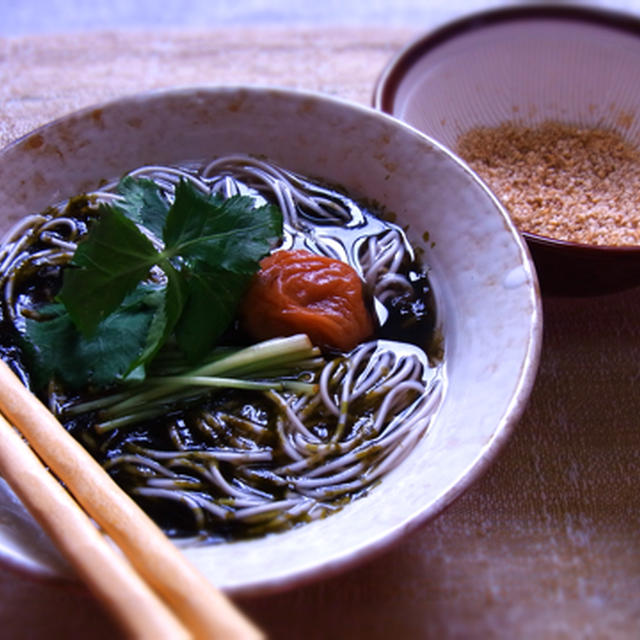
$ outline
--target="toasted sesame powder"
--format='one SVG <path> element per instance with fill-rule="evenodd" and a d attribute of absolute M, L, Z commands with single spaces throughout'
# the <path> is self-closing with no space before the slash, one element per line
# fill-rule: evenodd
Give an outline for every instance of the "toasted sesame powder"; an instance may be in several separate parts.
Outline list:
<path fill-rule="evenodd" d="M 555 122 L 547 122 L 535 128 L 509 123 L 490 128 L 476 128 L 459 137 L 456 151 L 478 174 L 501 200 L 520 230 L 557 239 L 596 245 L 625 245 L 640 244 L 640 150 L 626 141 L 617 132 L 596 128 L 581 128 Z"/>

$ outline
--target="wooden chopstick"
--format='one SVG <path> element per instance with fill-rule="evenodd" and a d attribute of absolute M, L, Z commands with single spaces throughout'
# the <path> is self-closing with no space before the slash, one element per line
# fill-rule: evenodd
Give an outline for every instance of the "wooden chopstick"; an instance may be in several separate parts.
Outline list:
<path fill-rule="evenodd" d="M 122 491 L 101 467 L 75 439 L 69 434 L 48 409 L 28 390 L 6 364 L 0 360 L 0 410 L 7 420 L 20 431 L 32 448 L 90 516 L 116 544 L 137 572 L 197 640 L 230 639 L 252 640 L 263 637 L 262 633 L 234 607 L 232 603 L 191 565 L 177 548 L 127 494 Z M 129 612 L 123 612 L 123 618 L 129 619 Z M 80 560 L 90 562 L 91 557 Z"/>
<path fill-rule="evenodd" d="M 0 473 L 23 503 L 93 592 L 106 606 L 130 637 L 142 640 L 188 640 L 192 636 L 187 630 L 133 569 L 128 561 L 112 547 L 57 480 L 49 473 L 29 446 L 12 426 L 0 414 Z"/>

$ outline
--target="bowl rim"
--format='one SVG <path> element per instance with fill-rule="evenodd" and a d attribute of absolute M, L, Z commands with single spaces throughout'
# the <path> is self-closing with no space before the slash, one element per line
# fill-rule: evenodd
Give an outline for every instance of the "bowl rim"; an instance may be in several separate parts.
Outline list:
<path fill-rule="evenodd" d="M 418 36 L 409 42 L 391 58 L 376 79 L 371 100 L 372 107 L 390 115 L 394 115 L 393 102 L 403 79 L 415 64 L 424 56 L 445 43 L 458 37 L 493 26 L 535 19 L 541 19 L 585 23 L 599 28 L 616 30 L 640 38 L 640 17 L 630 13 L 603 7 L 590 7 L 582 5 L 556 5 L 535 4 L 507 6 L 473 12 L 447 22 Z M 605 244 L 599 245 L 559 239 L 523 230 L 519 230 L 528 243 L 539 246 L 581 253 L 584 257 L 597 258 L 601 256 L 614 254 L 622 258 L 640 253 L 640 244 L 626 245 Z M 432 140 L 430 134 L 423 133 Z"/>

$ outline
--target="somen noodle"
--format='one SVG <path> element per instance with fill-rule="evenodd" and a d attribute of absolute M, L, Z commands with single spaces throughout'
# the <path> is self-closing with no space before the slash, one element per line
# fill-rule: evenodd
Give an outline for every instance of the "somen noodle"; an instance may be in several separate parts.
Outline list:
<path fill-rule="evenodd" d="M 71 390 L 55 378 L 36 390 L 58 417 L 111 474 L 171 535 L 189 540 L 209 541 L 251 536 L 285 529 L 329 514 L 365 492 L 403 460 L 423 436 L 441 398 L 443 384 L 433 298 L 427 274 L 401 228 L 377 216 L 337 188 L 328 187 L 260 159 L 240 154 L 215 159 L 207 165 L 145 166 L 128 174 L 131 178 L 152 180 L 170 203 L 179 184 L 187 182 L 201 194 L 218 194 L 224 199 L 247 194 L 259 205 L 272 202 L 283 212 L 283 236 L 271 252 L 300 249 L 348 263 L 359 276 L 377 330 L 374 336 L 349 351 L 313 346 L 303 335 L 286 338 L 296 364 L 292 370 L 284 360 L 266 379 L 242 362 L 242 350 L 250 341 L 237 320 L 225 334 L 212 365 L 187 366 L 172 344 L 158 351 L 144 382 L 126 382 L 98 392 L 93 388 Z M 96 219 L 100 205 L 121 202 L 118 181 L 24 219 L 8 232 L 0 252 L 0 284 L 3 294 L 1 353 L 28 386 L 36 385 L 29 352 L 23 340 L 28 322 L 40 319 L 40 306 L 56 297 L 63 272 Z M 246 380 L 237 389 L 224 368 L 230 358 Z M 177 391 L 173 383 L 187 371 L 188 384 Z M 258 347 L 270 350 L 271 340 Z M 150 234 L 155 245 L 162 241 Z"/>

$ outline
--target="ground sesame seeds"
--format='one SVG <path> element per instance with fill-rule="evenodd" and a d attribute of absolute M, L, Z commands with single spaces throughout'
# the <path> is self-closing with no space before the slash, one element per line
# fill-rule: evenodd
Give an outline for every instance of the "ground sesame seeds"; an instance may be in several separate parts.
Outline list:
<path fill-rule="evenodd" d="M 490 128 L 476 128 L 461 136 L 457 144 L 457 151 L 499 197 L 520 230 L 557 239 L 596 245 L 640 245 L 640 150 L 626 141 L 617 132 L 596 128 L 582 128 L 555 122 L 547 122 L 535 128 L 509 123 Z"/>

